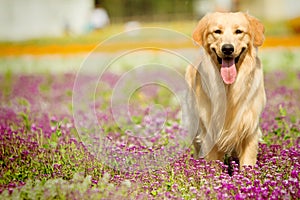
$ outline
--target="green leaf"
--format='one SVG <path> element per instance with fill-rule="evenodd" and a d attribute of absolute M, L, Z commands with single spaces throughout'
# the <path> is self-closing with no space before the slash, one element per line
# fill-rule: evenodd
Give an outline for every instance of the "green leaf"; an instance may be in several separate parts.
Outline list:
<path fill-rule="evenodd" d="M 297 117 L 295 116 L 290 116 L 291 123 L 295 124 L 297 121 Z"/>
<path fill-rule="evenodd" d="M 287 114 L 286 109 L 282 107 L 281 103 L 279 106 L 279 108 L 280 116 L 285 117 Z"/>
<path fill-rule="evenodd" d="M 151 195 L 156 196 L 157 194 L 157 190 L 152 190 L 151 193 Z"/>
<path fill-rule="evenodd" d="M 134 123 L 136 124 L 140 124 L 142 121 L 142 117 L 140 116 L 132 116 L 132 118 L 131 118 Z"/>
<path fill-rule="evenodd" d="M 22 118 L 26 129 L 29 130 L 31 126 L 30 119 L 29 121 L 29 116 L 25 113 L 24 112 L 20 112 L 19 114 Z"/>
<path fill-rule="evenodd" d="M 284 138 L 284 140 L 290 139 L 292 137 L 289 135 L 285 135 Z"/>
<path fill-rule="evenodd" d="M 62 131 L 58 129 L 57 128 L 56 133 L 57 137 L 61 137 L 62 135 Z"/>
<path fill-rule="evenodd" d="M 56 148 L 57 144 L 57 142 L 52 142 L 54 141 L 50 142 L 50 146 L 53 148 Z"/>
<path fill-rule="evenodd" d="M 166 184 L 168 192 L 169 191 L 170 191 L 173 184 L 171 182 L 167 182 Z"/>

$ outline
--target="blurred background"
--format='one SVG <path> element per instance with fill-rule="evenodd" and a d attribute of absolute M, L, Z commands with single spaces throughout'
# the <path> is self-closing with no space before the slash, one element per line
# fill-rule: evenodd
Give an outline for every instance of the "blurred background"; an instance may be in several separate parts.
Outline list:
<path fill-rule="evenodd" d="M 266 40 L 263 47 L 270 48 L 277 47 L 288 48 L 295 59 L 298 57 L 300 42 L 300 0 L 163 0 L 159 1 L 151 0 L 28 0 L 24 1 L 18 0 L 0 0 L 0 51 L 2 70 L 13 69 L 7 62 L 13 62 L 9 56 L 16 56 L 33 55 L 37 56 L 50 55 L 54 55 L 85 54 L 89 52 L 102 41 L 114 35 L 124 31 L 142 27 L 158 27 L 167 28 L 178 31 L 185 34 L 190 37 L 193 30 L 199 19 L 208 12 L 219 11 L 240 11 L 247 12 L 263 21 L 266 28 Z M 122 43 L 106 49 L 102 51 L 116 51 L 122 49 Z M 183 44 L 182 48 L 194 47 L 192 43 L 190 44 Z"/>
<path fill-rule="evenodd" d="M 298 18 L 300 15 L 300 0 L 161 0 L 163 1 L 147 0 L 29 0 L 25 1 L 15 0 L 0 0 L 0 22 L 1 26 L 0 33 L 0 39 L 3 41 L 16 41 L 44 37 L 59 37 L 68 34 L 86 34 L 95 29 L 100 29 L 110 25 L 131 22 L 139 22 L 143 23 L 156 22 L 193 21 L 200 19 L 205 13 L 215 11 L 243 11 L 248 12 L 264 21 L 274 25 L 269 34 L 283 34 L 289 31 L 300 32 L 300 23 Z M 286 22 L 282 27 L 274 24 Z M 137 24 L 132 23 L 132 26 Z"/>

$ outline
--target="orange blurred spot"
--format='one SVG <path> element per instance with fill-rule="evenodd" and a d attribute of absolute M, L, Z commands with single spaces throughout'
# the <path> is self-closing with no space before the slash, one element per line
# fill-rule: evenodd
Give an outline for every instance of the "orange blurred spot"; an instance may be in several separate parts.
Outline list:
<path fill-rule="evenodd" d="M 0 44 L 0 56 L 8 56 L 27 55 L 25 54 L 34 55 L 59 54 L 69 54 L 88 53 L 95 49 L 101 52 L 115 52 L 130 48 L 130 49 L 141 48 L 148 48 L 152 50 L 159 50 L 162 48 L 168 49 L 185 48 L 196 48 L 192 42 L 184 42 L 176 41 L 172 42 L 168 41 L 147 41 L 142 43 L 138 42 L 126 42 L 114 43 L 107 45 L 103 45 L 97 48 L 97 44 L 83 44 L 61 45 L 45 45 L 41 46 L 37 45 L 26 45 L 16 44 L 12 45 L 6 44 Z M 300 47 L 300 35 L 293 35 L 295 36 L 277 37 L 267 37 L 262 47 L 277 47 L 281 46 L 286 47 Z"/>

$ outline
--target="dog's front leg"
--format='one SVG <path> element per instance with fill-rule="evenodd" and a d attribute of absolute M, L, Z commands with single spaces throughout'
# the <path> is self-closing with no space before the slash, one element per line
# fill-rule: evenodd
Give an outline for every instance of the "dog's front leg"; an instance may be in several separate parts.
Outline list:
<path fill-rule="evenodd" d="M 204 148 L 203 139 L 206 135 L 206 129 L 202 122 L 202 121 L 201 117 L 198 124 L 198 127 L 197 132 L 193 140 L 194 149 L 195 153 L 194 151 L 194 157 L 195 159 L 199 159 L 201 157 L 203 158 L 204 155 L 202 155 L 203 153 L 203 149 L 201 148 Z"/>
<path fill-rule="evenodd" d="M 196 136 L 193 141 L 194 149 L 195 153 L 194 151 L 194 157 L 195 159 L 199 159 L 200 155 L 201 145 L 201 138 L 199 132 L 199 130 Z"/>
<path fill-rule="evenodd" d="M 258 148 L 258 141 L 259 133 L 258 133 L 250 137 L 246 138 L 243 143 L 241 148 L 240 149 L 239 155 L 240 169 L 243 169 L 243 166 L 249 165 L 253 166 L 256 164 Z M 258 132 L 260 131 L 256 131 Z"/>

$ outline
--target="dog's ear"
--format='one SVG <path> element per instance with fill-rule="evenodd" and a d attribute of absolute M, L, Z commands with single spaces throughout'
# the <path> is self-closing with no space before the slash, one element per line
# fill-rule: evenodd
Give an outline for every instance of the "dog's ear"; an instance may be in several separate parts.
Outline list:
<path fill-rule="evenodd" d="M 256 18 L 247 14 L 245 14 L 250 23 L 250 27 L 251 31 L 253 34 L 253 45 L 257 47 L 262 45 L 264 41 L 265 37 L 264 36 L 264 25 Z"/>
<path fill-rule="evenodd" d="M 194 30 L 192 36 L 193 40 L 199 45 L 202 45 L 203 44 L 203 40 L 205 29 L 207 28 L 208 14 L 204 16 L 198 23 L 198 24 Z"/>

